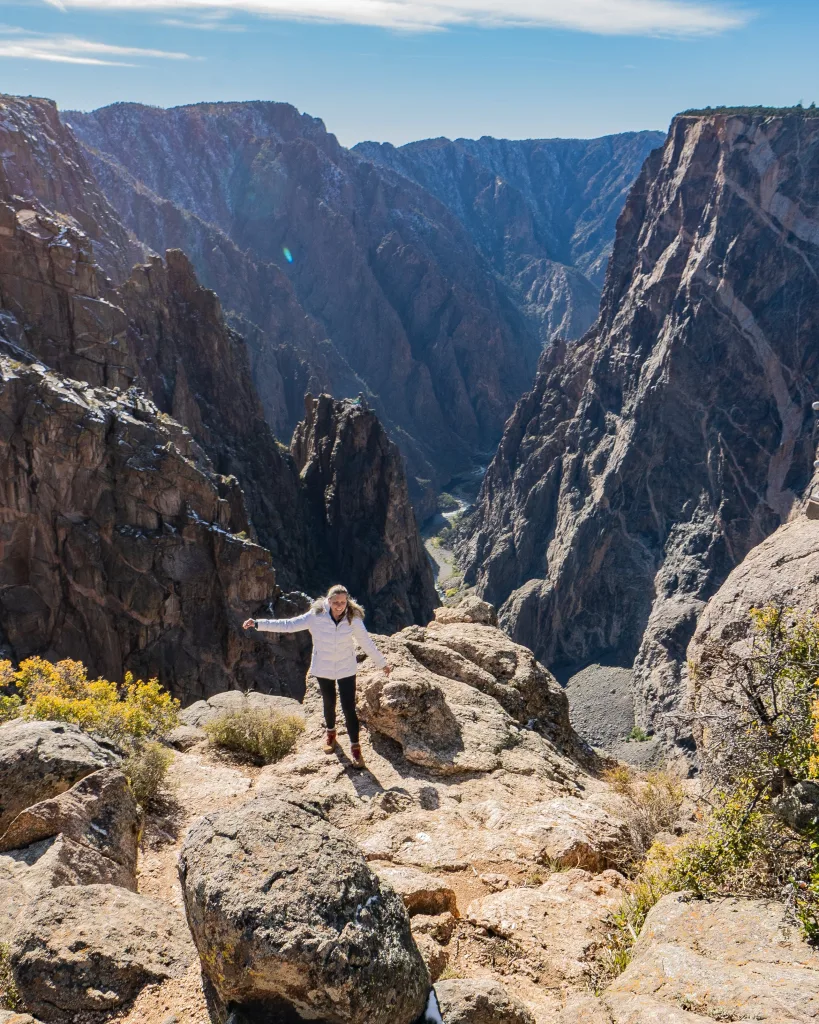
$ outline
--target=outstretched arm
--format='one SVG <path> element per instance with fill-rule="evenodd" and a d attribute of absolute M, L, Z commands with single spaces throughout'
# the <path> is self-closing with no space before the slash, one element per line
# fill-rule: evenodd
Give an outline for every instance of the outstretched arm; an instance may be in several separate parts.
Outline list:
<path fill-rule="evenodd" d="M 378 668 L 383 669 L 387 668 L 387 662 L 384 656 L 378 649 L 367 631 L 364 623 L 362 619 L 357 616 L 353 618 L 351 623 L 354 635 L 359 644 L 372 660 Z"/>
<path fill-rule="evenodd" d="M 244 624 L 244 628 L 254 628 L 260 631 L 279 633 L 293 633 L 309 629 L 313 615 L 311 611 L 296 617 L 287 619 L 249 619 Z"/>

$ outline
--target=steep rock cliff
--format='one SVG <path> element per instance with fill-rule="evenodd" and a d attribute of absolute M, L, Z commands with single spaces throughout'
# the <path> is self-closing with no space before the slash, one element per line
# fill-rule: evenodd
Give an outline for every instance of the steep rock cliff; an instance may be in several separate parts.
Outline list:
<path fill-rule="evenodd" d="M 134 269 L 130 279 L 117 290 L 99 273 L 90 241 L 65 215 L 0 202 L 0 314 L 4 318 L 6 338 L 56 371 L 87 383 L 125 389 L 137 385 L 144 390 L 162 412 L 186 425 L 223 475 L 236 475 L 245 491 L 252 524 L 263 544 L 271 550 L 286 587 L 318 585 L 310 573 L 314 564 L 310 525 L 299 494 L 297 474 L 290 458 L 278 447 L 267 424 L 251 376 L 248 357 L 243 340 L 224 325 L 217 296 L 200 286 L 186 257 L 178 251 L 169 251 L 167 264 L 157 258 Z"/>
<path fill-rule="evenodd" d="M 14 660 L 33 653 L 80 658 L 93 670 L 120 680 L 125 669 L 156 675 L 179 696 L 189 698 L 240 685 L 296 693 L 303 684 L 305 643 L 289 638 L 271 652 L 240 634 L 239 625 L 248 614 L 293 614 L 304 602 L 282 596 L 282 587 L 318 590 L 338 578 L 323 513 L 314 517 L 292 457 L 273 437 L 254 383 L 245 341 L 225 325 L 217 296 L 199 285 L 188 259 L 177 250 L 138 266 L 117 289 L 95 264 L 96 249 L 74 215 L 46 209 L 39 197 L 0 196 L 0 351 L 9 359 L 4 378 L 4 489 L 0 501 L 3 553 L 0 571 L 0 643 Z M 390 495 L 403 482 L 404 527 L 413 529 L 419 562 L 400 561 L 406 589 L 430 575 L 407 498 L 401 461 L 390 467 Z M 14 160 L 33 168 L 30 180 L 46 181 L 36 125 L 28 125 L 28 155 L 18 146 Z M 346 582 L 361 593 L 371 576 L 370 549 L 361 547 Z M 68 136 L 65 151 L 47 150 L 52 171 L 70 178 L 76 140 Z M 398 629 L 415 621 L 414 610 L 393 603 L 382 619 L 382 628 Z M 390 574 L 389 559 L 380 555 L 377 569 Z M 33 108 L 44 117 L 46 134 L 50 105 Z M 378 473 L 379 462 L 359 468 Z M 379 485 L 364 476 L 361 487 Z"/>
<path fill-rule="evenodd" d="M 468 466 L 476 451 L 493 447 L 517 398 L 531 382 L 539 348 L 537 337 L 474 246 L 460 221 L 429 193 L 402 176 L 362 159 L 340 146 L 319 120 L 300 114 L 284 103 L 225 103 L 162 110 L 122 103 L 88 114 L 66 113 L 72 128 L 109 168 L 106 179 L 113 181 L 112 161 L 154 194 L 221 231 L 258 266 L 272 263 L 288 277 L 300 304 L 330 340 L 339 357 L 327 363 L 330 379 L 321 382 L 342 398 L 352 382 L 347 367 L 362 380 L 375 409 L 408 458 L 413 476 L 440 484 Z M 110 195 L 130 227 L 153 245 L 166 218 L 144 211 L 144 194 L 137 202 L 120 173 Z M 209 253 L 190 253 L 202 277 L 222 292 L 221 274 Z M 237 296 L 234 310 L 266 330 L 256 295 Z M 299 354 L 311 365 L 310 355 L 298 347 Z"/>
<path fill-rule="evenodd" d="M 303 397 L 307 390 L 317 393 L 335 387 L 339 394 L 356 394 L 367 389 L 329 340 L 317 319 L 305 313 L 285 272 L 272 263 L 252 258 L 221 229 L 167 199 L 159 197 L 110 156 L 89 150 L 86 155 L 102 190 L 138 237 L 158 253 L 180 248 L 195 264 L 198 279 L 204 286 L 217 292 L 229 321 L 246 338 L 254 377 L 267 420 L 277 437 L 289 438 L 303 413 Z"/>
<path fill-rule="evenodd" d="M 777 116 L 717 112 L 675 118 L 665 147 L 650 156 L 621 216 L 598 323 L 578 347 L 545 355 L 534 389 L 520 401 L 490 468 L 462 554 L 468 564 L 468 577 L 490 601 L 505 601 L 502 618 L 511 633 L 551 665 L 605 660 L 634 665 L 637 721 L 690 748 L 690 724 L 682 711 L 685 652 L 704 604 L 748 552 L 787 519 L 796 496 L 810 480 L 812 453 L 810 401 L 816 398 L 819 358 L 814 341 L 819 287 L 818 185 L 819 120 L 789 111 Z"/>
<path fill-rule="evenodd" d="M 433 194 L 463 223 L 474 243 L 504 280 L 545 344 L 556 335 L 568 339 L 582 336 L 597 316 L 600 292 L 614 237 L 616 219 L 648 153 L 664 141 L 663 133 L 646 131 L 588 140 L 577 140 L 433 139 L 401 146 L 366 142 L 354 147 L 354 153 L 405 175 Z"/>
<path fill-rule="evenodd" d="M 305 398 L 305 419 L 297 428 L 290 446 L 313 518 L 322 524 L 328 565 L 334 565 L 338 580 L 345 581 L 368 608 L 368 621 L 374 630 L 393 631 L 397 624 L 428 621 L 438 603 L 431 567 L 422 544 L 410 502 L 400 452 L 388 438 L 375 414 L 359 399 L 336 402 L 326 394 L 316 399 L 309 395 Z"/>
<path fill-rule="evenodd" d="M 55 103 L 51 100 L 28 97 L 0 96 L 0 194 L 16 196 L 23 200 L 38 200 L 57 213 L 71 216 L 94 243 L 98 261 L 109 275 L 120 281 L 128 274 L 133 264 L 146 256 L 144 247 L 130 236 L 99 187 L 81 149 L 60 120 Z"/>
<path fill-rule="evenodd" d="M 269 552 L 248 540 L 240 491 L 234 481 L 214 473 L 204 453 L 186 431 L 142 397 L 78 383 L 38 366 L 0 355 L 0 507 L 2 514 L 0 573 L 0 629 L 16 660 L 32 654 L 83 659 L 91 671 L 119 681 L 128 668 L 143 676 L 157 675 L 175 694 L 187 700 L 238 685 L 287 693 L 301 671 L 294 648 L 267 648 L 241 635 L 241 619 L 278 596 Z"/>

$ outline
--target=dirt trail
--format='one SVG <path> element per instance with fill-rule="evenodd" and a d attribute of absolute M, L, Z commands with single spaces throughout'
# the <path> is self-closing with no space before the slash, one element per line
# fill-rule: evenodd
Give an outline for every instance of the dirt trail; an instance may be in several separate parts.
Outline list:
<path fill-rule="evenodd" d="M 182 893 L 177 872 L 178 855 L 186 833 L 195 820 L 210 811 L 231 807 L 250 798 L 259 769 L 222 756 L 204 744 L 187 753 L 176 753 L 168 774 L 169 798 L 156 813 L 148 814 L 142 839 L 138 875 L 138 889 L 143 894 L 170 904 L 184 917 Z M 127 1011 L 110 1019 L 118 1024 L 212 1024 L 207 1011 L 198 961 L 191 966 L 185 977 L 146 987 Z"/>

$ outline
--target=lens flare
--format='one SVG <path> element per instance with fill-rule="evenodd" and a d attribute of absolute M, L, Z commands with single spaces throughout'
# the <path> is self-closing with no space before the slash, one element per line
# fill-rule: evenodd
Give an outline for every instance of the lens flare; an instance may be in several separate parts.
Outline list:
<path fill-rule="evenodd" d="M 288 247 L 284 247 L 282 251 L 285 258 L 288 263 L 293 263 L 293 256 Z"/>

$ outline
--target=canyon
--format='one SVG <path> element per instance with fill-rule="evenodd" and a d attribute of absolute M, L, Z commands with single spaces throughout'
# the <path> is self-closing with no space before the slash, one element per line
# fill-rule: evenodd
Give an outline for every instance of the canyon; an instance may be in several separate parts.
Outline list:
<path fill-rule="evenodd" d="M 542 142 L 528 155 L 518 144 L 481 140 L 471 168 L 461 172 L 455 198 L 444 160 L 422 176 L 405 153 L 365 144 L 347 151 L 318 119 L 302 115 L 284 103 L 199 104 L 167 110 L 121 103 L 89 113 L 67 111 L 63 118 L 83 143 L 102 190 L 129 229 L 157 253 L 176 246 L 188 253 L 202 282 L 219 294 L 234 324 L 248 339 L 253 370 L 271 428 L 287 437 L 301 416 L 301 392 L 325 390 L 338 398 L 364 395 L 407 460 L 412 501 L 421 519 L 435 511 L 435 492 L 496 444 L 516 400 L 531 383 L 539 352 L 555 332 L 578 337 L 597 315 L 599 280 L 626 192 L 648 151 L 662 140 L 657 132 L 587 142 Z"/>
<path fill-rule="evenodd" d="M 552 668 L 599 663 L 633 668 L 636 722 L 687 756 L 694 752 L 685 655 L 703 609 L 736 566 L 792 515 L 800 515 L 814 455 L 812 402 L 817 398 L 817 354 L 814 339 L 819 257 L 815 168 L 819 159 L 819 120 L 796 110 L 779 112 L 705 112 L 676 117 L 664 147 L 650 155 L 620 217 L 598 321 L 577 345 L 557 345 L 543 354 L 534 388 L 521 399 L 508 423 L 459 550 L 468 582 L 500 608 L 504 627 Z"/>
<path fill-rule="evenodd" d="M 804 612 L 817 607 L 814 401 L 819 398 L 815 311 L 819 278 L 819 118 L 809 111 L 701 111 L 678 116 L 664 143 L 649 131 L 597 140 L 431 140 L 398 149 L 367 143 L 346 151 L 319 121 L 280 103 L 204 104 L 167 111 L 127 103 L 62 118 L 47 100 L 0 98 L 0 642 L 3 658 L 76 658 L 112 680 L 156 676 L 183 704 L 178 727 L 160 737 L 171 784 L 154 805 L 138 808 L 118 745 L 63 721 L 0 721 L 0 989 L 13 982 L 22 1011 L 0 1010 L 1 1024 L 325 1021 L 329 1024 L 649 1024 L 656 1021 L 811 1020 L 819 1013 L 819 962 L 783 898 L 655 892 L 614 978 L 605 966 L 618 916 L 639 893 L 648 849 L 667 855 L 701 833 L 700 779 L 633 774 L 587 741 L 596 722 L 570 716 L 569 699 L 585 686 L 610 719 L 628 702 L 655 755 L 682 777 L 696 775 L 723 650 L 747 643 L 749 608 L 772 600 Z M 299 637 L 263 638 L 240 629 L 245 617 L 292 615 L 339 578 L 363 601 L 390 674 L 360 659 L 358 702 L 367 770 L 352 767 L 347 733 L 325 754 L 322 710 Z M 469 481 L 484 452 L 493 456 L 474 506 L 454 524 L 465 592 L 441 605 L 415 515 L 435 510 L 442 483 Z M 287 714 L 295 725 L 292 747 L 264 767 L 228 753 L 206 731 L 223 713 Z M 637 842 L 634 793 L 664 786 L 668 804 Z M 814 828 L 817 801 L 797 808 Z"/>
<path fill-rule="evenodd" d="M 206 696 L 233 685 L 288 692 L 304 689 L 304 644 L 291 641 L 263 654 L 238 628 L 247 615 L 300 609 L 307 598 L 289 591 L 323 589 L 341 577 L 372 608 L 380 629 L 393 629 L 428 618 L 438 598 L 409 500 L 402 459 L 376 418 L 356 401 L 319 400 L 323 415 L 305 428 L 311 436 L 294 457 L 272 434 L 254 383 L 246 341 L 226 324 L 216 295 L 200 285 L 185 254 L 177 250 L 143 259 L 117 287 L 96 262 L 95 236 L 105 235 L 109 253 L 127 231 L 106 235 L 116 216 L 99 192 L 76 140 L 62 128 L 49 101 L 3 100 L 4 175 L 15 189 L 0 202 L 0 342 L 3 354 L 3 558 L 0 577 L 2 641 L 15 661 L 32 654 L 82 658 L 91 670 L 120 680 L 125 670 L 157 675 L 180 697 Z M 342 498 L 330 515 L 313 480 Z M 351 465 L 355 467 L 355 498 L 345 497 Z M 334 438 L 344 439 L 342 466 Z"/>

